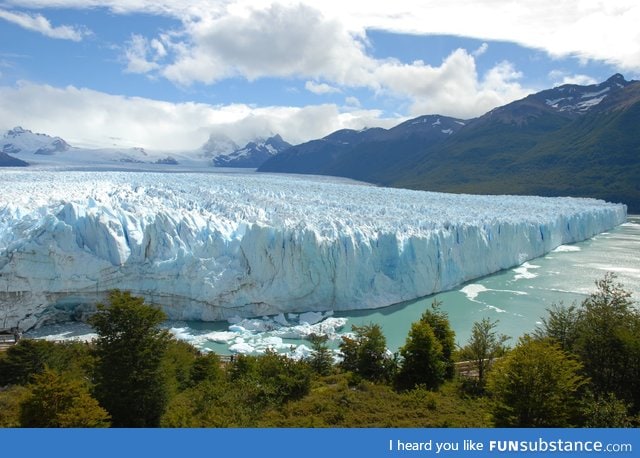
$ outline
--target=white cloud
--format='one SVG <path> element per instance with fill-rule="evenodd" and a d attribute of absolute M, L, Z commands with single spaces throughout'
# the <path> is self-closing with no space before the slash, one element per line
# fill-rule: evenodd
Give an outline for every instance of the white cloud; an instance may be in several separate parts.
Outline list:
<path fill-rule="evenodd" d="M 338 88 L 331 86 L 325 83 L 317 83 L 313 81 L 307 81 L 305 84 L 305 89 L 315 94 L 320 95 L 332 93 L 337 93 L 342 92 Z"/>
<path fill-rule="evenodd" d="M 324 94 L 338 89 L 348 95 L 350 88 L 366 88 L 414 114 L 434 113 L 469 118 L 533 92 L 521 84 L 522 76 L 510 62 L 501 62 L 483 74 L 478 73 L 475 60 L 489 49 L 485 43 L 476 50 L 456 49 L 440 63 L 406 62 L 372 57 L 365 34 L 372 29 L 411 34 L 452 35 L 511 42 L 547 52 L 551 56 L 573 56 L 584 61 L 597 60 L 640 73 L 640 4 L 635 0 L 608 2 L 597 0 L 523 0 L 515 3 L 496 0 L 398 0 L 383 2 L 331 0 L 302 4 L 297 0 L 121 0 L 4 0 L 3 4 L 26 8 L 107 8 L 120 15 L 138 12 L 173 17 L 181 22 L 178 29 L 155 36 L 132 35 L 123 52 L 127 72 L 146 73 L 185 86 L 196 83 L 213 84 L 227 78 L 242 77 L 251 80 L 273 77 L 302 80 L 307 91 Z M 387 123 L 378 112 L 357 111 L 360 105 L 345 99 L 347 108 L 330 105 L 315 107 L 250 107 L 246 105 L 215 106 L 196 104 L 174 104 L 113 96 L 72 88 L 60 89 L 31 85 L 46 96 L 61 90 L 78 103 L 73 114 L 88 133 L 102 134 L 107 128 L 108 108 L 123 119 L 117 126 L 126 138 L 146 146 L 181 143 L 191 145 L 207 138 L 209 124 L 232 131 L 241 127 L 264 134 L 277 131 L 292 142 L 324 135 L 329 128 Z M 592 81 L 587 75 L 563 75 L 550 78 L 559 83 L 574 82 L 584 84 Z M 68 30 L 52 26 L 43 16 L 23 15 L 27 21 L 42 18 L 39 30 Z M 21 108 L 19 114 L 45 124 L 47 115 Z M 61 134 L 62 123 L 51 119 L 57 129 L 48 129 L 19 121 L 36 129 Z M 176 123 L 153 129 L 154 116 Z M 9 105 L 4 100 L 0 111 L 6 115 Z M 97 103 L 96 107 L 81 107 L 80 102 Z M 86 112 L 87 120 L 78 115 Z"/>
<path fill-rule="evenodd" d="M 327 22 L 336 21 L 350 33 L 361 34 L 368 28 L 402 33 L 458 35 L 486 40 L 509 41 L 528 47 L 544 50 L 554 56 L 574 56 L 586 59 L 603 61 L 627 70 L 640 71 L 640 4 L 635 0 L 620 0 L 604 2 L 600 0 L 521 0 L 517 2 L 505 2 L 501 0 L 460 0 L 444 2 L 440 0 L 395 0 L 391 2 L 373 2 L 366 0 L 326 0 L 312 3 Z M 140 12 L 174 17 L 192 26 L 200 20 L 206 28 L 212 17 L 222 21 L 226 18 L 248 17 L 256 10 L 268 11 L 271 7 L 287 9 L 300 4 L 299 0 L 193 0 L 187 2 L 180 0 L 5 0 L 3 4 L 26 8 L 91 8 L 104 7 L 121 14 Z M 200 29 L 193 26 L 193 33 Z M 282 24 L 274 23 L 274 28 Z"/>
<path fill-rule="evenodd" d="M 530 92 L 516 83 L 514 76 L 500 78 L 492 77 L 484 81 L 478 79 L 474 59 L 488 48 L 484 44 L 472 54 L 464 50 L 456 50 L 438 66 L 428 65 L 421 61 L 405 64 L 393 59 L 375 59 L 367 54 L 366 37 L 361 33 L 350 31 L 336 18 L 327 18 L 318 10 L 299 4 L 291 6 L 274 4 L 263 9 L 246 8 L 186 21 L 184 34 L 163 35 L 158 43 L 165 52 L 151 57 L 152 47 L 146 39 L 135 37 L 127 51 L 128 71 L 151 72 L 165 77 L 177 84 L 187 86 L 196 83 L 212 84 L 226 78 L 241 76 L 249 80 L 265 77 L 310 78 L 304 85 L 307 90 L 316 94 L 326 94 L 358 87 L 368 88 L 376 93 L 390 95 L 410 105 L 412 114 L 436 113 L 467 118 L 477 116 L 498 105 L 507 103 Z M 504 87 L 497 87 L 497 82 L 504 82 Z M 317 79 L 327 81 L 318 84 Z"/>
<path fill-rule="evenodd" d="M 170 46 L 175 55 L 174 61 L 163 70 L 163 75 L 174 82 L 187 85 L 194 82 L 213 83 L 228 77 L 239 76 L 252 80 L 262 77 L 282 77 L 321 78 L 340 84 L 366 84 L 366 69 L 374 63 L 364 54 L 364 46 L 359 36 L 346 30 L 339 21 L 325 18 L 318 10 L 302 5 L 287 7 L 275 4 L 264 9 L 252 9 L 241 14 L 228 14 L 221 16 L 208 15 L 185 23 L 185 37 L 181 40 L 178 36 Z"/>
<path fill-rule="evenodd" d="M 408 65 L 403 65 L 396 62 L 389 62 L 376 69 L 376 76 L 381 83 L 396 95 L 405 97 L 411 102 L 410 111 L 412 115 L 435 113 L 463 118 L 469 118 L 478 116 L 495 107 L 525 96 L 532 91 L 521 86 L 517 81 L 522 75 L 516 71 L 510 63 L 503 62 L 490 69 L 481 79 L 477 73 L 474 56 L 460 48 L 451 54 L 437 67 L 418 62 Z"/>
<path fill-rule="evenodd" d="M 587 85 L 596 84 L 598 81 L 591 77 L 587 75 L 579 74 L 570 74 L 564 71 L 560 70 L 555 70 L 549 73 L 549 78 L 553 81 L 553 85 L 556 86 L 567 84 Z"/>
<path fill-rule="evenodd" d="M 80 41 L 86 36 L 92 34 L 86 28 L 80 27 L 75 27 L 64 25 L 55 27 L 43 16 L 39 14 L 34 15 L 18 12 L 14 12 L 0 9 L 0 18 L 15 24 L 25 29 L 37 32 L 50 38 L 61 39 L 76 41 Z"/>
<path fill-rule="evenodd" d="M 252 139 L 278 133 L 289 142 L 297 143 L 324 136 L 338 129 L 347 128 L 359 129 L 369 126 L 391 127 L 405 119 L 383 118 L 380 111 L 359 109 L 347 110 L 332 104 L 302 107 L 273 106 L 257 108 L 242 104 L 222 105 L 211 105 L 199 103 L 172 103 L 135 97 L 126 97 L 70 86 L 62 88 L 23 82 L 14 87 L 0 86 L 0 130 L 6 130 L 18 125 L 37 131 L 60 136 L 75 145 L 92 146 L 113 146 L 114 137 L 119 137 L 118 146 L 140 146 L 153 149 L 168 150 L 185 150 L 198 148 L 203 145 L 211 133 L 223 133 L 241 145 Z"/>
<path fill-rule="evenodd" d="M 486 43 L 482 43 L 480 47 L 473 52 L 474 57 L 478 57 L 484 54 L 488 49 L 489 45 L 485 42 Z"/>
<path fill-rule="evenodd" d="M 163 57 L 166 53 L 163 47 L 158 49 L 163 50 L 159 54 L 157 45 L 153 47 L 145 37 L 133 33 L 130 40 L 126 45 L 124 55 L 127 66 L 126 71 L 130 73 L 147 73 L 161 68 L 156 59 Z M 162 45 L 158 40 L 153 39 L 151 43 L 158 43 L 161 47 Z M 155 50 L 155 57 L 153 54 Z"/>
<path fill-rule="evenodd" d="M 360 100 L 356 97 L 352 96 L 349 96 L 345 98 L 345 105 L 348 107 L 359 107 L 362 105 L 361 104 Z"/>

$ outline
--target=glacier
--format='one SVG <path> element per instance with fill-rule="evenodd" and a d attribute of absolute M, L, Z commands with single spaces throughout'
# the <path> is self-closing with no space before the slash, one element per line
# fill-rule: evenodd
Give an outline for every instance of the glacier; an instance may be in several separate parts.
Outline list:
<path fill-rule="evenodd" d="M 25 330 L 54 322 L 86 318 L 114 287 L 132 292 L 161 307 L 172 320 L 211 321 L 313 311 L 320 312 L 382 307 L 447 290 L 472 279 L 522 264 L 565 244 L 584 240 L 626 221 L 626 206 L 593 199 L 458 195 L 385 188 L 327 178 L 260 174 L 3 171 L 0 196 L 0 329 L 17 326 Z"/>

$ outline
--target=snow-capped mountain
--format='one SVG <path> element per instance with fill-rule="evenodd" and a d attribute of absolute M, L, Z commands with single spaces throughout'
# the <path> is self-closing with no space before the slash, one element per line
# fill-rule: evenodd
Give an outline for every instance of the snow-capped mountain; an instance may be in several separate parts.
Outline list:
<path fill-rule="evenodd" d="M 52 137 L 48 135 L 40 133 L 36 133 L 18 126 L 6 132 L 2 138 L 2 152 L 8 154 L 24 154 L 53 155 L 60 152 L 68 151 L 71 147 L 66 141 L 59 137 Z"/>
<path fill-rule="evenodd" d="M 227 155 L 232 153 L 241 147 L 232 140 L 232 139 L 224 135 L 216 134 L 211 134 L 206 143 L 201 147 L 200 152 L 205 158 L 214 158 L 220 155 Z"/>
<path fill-rule="evenodd" d="M 55 137 L 41 133 L 36 133 L 18 126 L 4 133 L 1 139 L 0 166 L 34 166 L 42 168 L 114 168 L 128 170 L 136 170 L 159 166 L 175 166 L 182 165 L 189 168 L 200 168 L 209 166 L 210 159 L 202 157 L 192 153 L 149 151 L 141 147 L 123 148 L 114 147 L 110 148 L 82 148 L 74 147 L 60 137 Z"/>
<path fill-rule="evenodd" d="M 7 205 L 0 206 L 0 317 L 6 327 L 19 326 L 25 330 L 53 320 L 63 320 L 89 312 L 113 287 L 127 290 L 163 307 L 172 320 L 218 320 L 238 316 L 259 316 L 293 312 L 361 309 L 380 307 L 450 289 L 460 283 L 520 264 L 565 244 L 583 240 L 626 221 L 625 207 L 592 199 L 453 195 L 332 182 L 321 179 L 253 174 L 167 173 L 159 181 L 158 174 L 27 171 L 3 171 L 0 192 Z"/>
<path fill-rule="evenodd" d="M 265 139 L 259 139 L 248 143 L 245 147 L 235 150 L 229 154 L 221 154 L 213 158 L 213 164 L 218 167 L 256 168 L 260 166 L 267 160 L 293 146 L 282 139 L 281 135 L 276 135 Z"/>
<path fill-rule="evenodd" d="M 533 119 L 545 116 L 555 115 L 570 119 L 574 119 L 583 115 L 599 113 L 610 109 L 619 103 L 621 99 L 630 99 L 630 92 L 624 90 L 638 82 L 628 81 L 620 74 L 616 74 L 600 84 L 585 85 L 567 84 L 529 95 L 525 98 L 494 109 L 478 119 L 489 118 L 515 124 L 525 124 Z"/>

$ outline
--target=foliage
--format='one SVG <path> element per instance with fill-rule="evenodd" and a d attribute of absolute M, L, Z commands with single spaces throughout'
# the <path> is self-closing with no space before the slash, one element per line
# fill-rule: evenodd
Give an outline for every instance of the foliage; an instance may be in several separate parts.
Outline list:
<path fill-rule="evenodd" d="M 42 428 L 61 427 L 109 427 L 109 415 L 90 394 L 88 388 L 80 381 L 58 373 L 46 367 L 43 372 L 33 376 L 33 381 L 28 387 L 30 391 L 21 404 L 20 415 L 20 422 L 22 427 L 38 427 Z"/>
<path fill-rule="evenodd" d="M 421 316 L 420 321 L 429 324 L 433 331 L 436 338 L 440 344 L 442 349 L 441 358 L 444 368 L 444 375 L 446 379 L 451 379 L 454 375 L 454 366 L 453 355 L 455 348 L 455 334 L 451 327 L 447 314 L 440 309 L 441 302 L 434 300 L 431 305 L 431 310 L 427 309 Z"/>
<path fill-rule="evenodd" d="M 187 388 L 193 384 L 192 379 L 193 367 L 200 358 L 197 349 L 186 342 L 173 339 L 168 339 L 166 343 L 166 351 L 162 360 L 162 372 L 166 379 L 170 397 Z"/>
<path fill-rule="evenodd" d="M 577 330 L 578 313 L 575 305 L 567 307 L 561 304 L 553 304 L 551 308 L 547 310 L 548 316 L 541 318 L 542 326 L 536 330 L 536 336 L 542 338 L 546 337 L 552 339 L 559 344 L 562 349 L 566 351 L 571 351 L 576 342 Z"/>
<path fill-rule="evenodd" d="M 204 381 L 182 392 L 171 400 L 161 420 L 161 427 L 247 427 L 254 426 L 261 409 L 247 399 L 243 385 L 224 380 L 217 382 Z"/>
<path fill-rule="evenodd" d="M 612 392 L 604 396 L 598 397 L 591 396 L 587 398 L 583 408 L 584 426 L 590 428 L 621 428 L 631 426 L 631 421 L 628 415 L 628 409 L 624 402 L 620 401 Z"/>
<path fill-rule="evenodd" d="M 554 342 L 547 340 L 537 340 L 525 335 L 512 351 L 495 364 L 487 379 L 487 387 L 492 395 L 494 402 L 492 409 L 495 425 L 501 427 L 565 427 L 575 424 L 579 406 L 580 390 L 588 382 L 580 373 L 582 366 Z"/>
<path fill-rule="evenodd" d="M 386 339 L 383 334 L 379 325 L 375 324 L 360 326 L 351 326 L 355 337 L 343 336 L 339 347 L 343 357 L 340 367 L 344 370 L 352 372 L 368 380 L 374 381 L 387 382 L 391 380 L 395 371 L 396 365 L 394 360 L 388 352 L 386 346 Z"/>
<path fill-rule="evenodd" d="M 613 393 L 620 399 L 632 404 L 633 411 L 637 412 L 640 408 L 640 313 L 631 303 L 631 294 L 615 281 L 615 275 L 608 272 L 602 280 L 596 281 L 597 290 L 581 304 L 576 325 L 576 339 L 572 349 L 583 363 L 585 372 L 591 379 L 593 389 L 598 396 Z"/>
<path fill-rule="evenodd" d="M 332 353 L 326 344 L 328 337 L 325 335 L 310 334 L 309 339 L 312 345 L 313 353 L 308 362 L 311 368 L 319 375 L 329 375 L 333 367 L 333 358 Z"/>
<path fill-rule="evenodd" d="M 17 344 L 9 348 L 0 359 L 0 386 L 15 384 L 24 384 L 28 383 L 32 375 L 40 373 L 47 367 L 60 371 L 72 372 L 79 377 L 85 377 L 91 372 L 94 361 L 90 345 L 79 342 L 71 342 L 58 344 L 44 340 L 26 339 L 21 339 Z"/>
<path fill-rule="evenodd" d="M 272 351 L 268 351 L 261 356 L 240 355 L 229 365 L 227 374 L 217 374 L 216 378 L 204 380 L 176 396 L 169 405 L 161 421 L 162 426 L 171 427 L 240 427 L 255 426 L 258 419 L 266 408 L 279 408 L 288 402 L 301 399 L 309 393 L 312 371 L 305 361 L 297 361 Z"/>
<path fill-rule="evenodd" d="M 207 353 L 203 355 L 199 355 L 193 363 L 191 370 L 190 378 L 193 385 L 206 381 L 213 382 L 219 380 L 221 380 L 224 375 L 221 365 L 220 358 L 214 353 Z"/>
<path fill-rule="evenodd" d="M 499 321 L 492 321 L 488 318 L 484 318 L 479 322 L 474 322 L 472 329 L 471 336 L 468 342 L 460 351 L 460 359 L 474 361 L 477 368 L 478 374 L 477 384 L 475 389 L 479 391 L 483 390 L 486 379 L 486 373 L 493 363 L 494 359 L 505 354 L 506 350 L 505 342 L 510 338 L 497 332 L 495 329 Z"/>
<path fill-rule="evenodd" d="M 99 335 L 96 345 L 98 359 L 96 367 L 96 396 L 112 417 L 113 425 L 117 427 L 147 427 L 158 426 L 169 396 L 169 386 L 167 377 L 163 372 L 163 359 L 167 351 L 169 336 L 167 332 L 158 329 L 158 325 L 166 318 L 163 312 L 144 304 L 144 300 L 129 293 L 116 290 L 109 295 L 110 307 L 99 304 L 97 314 L 93 316 L 91 322 Z"/>
<path fill-rule="evenodd" d="M 410 331 L 405 344 L 400 350 L 402 361 L 396 379 L 396 384 L 399 389 L 411 389 L 419 385 L 423 385 L 429 389 L 437 389 L 445 380 L 446 367 L 443 361 L 442 346 L 436 337 L 432 328 L 427 322 L 421 320 L 412 324 Z"/>
<path fill-rule="evenodd" d="M 236 359 L 231 370 L 231 379 L 236 383 L 244 386 L 245 392 L 252 403 L 263 406 L 270 405 L 280 405 L 291 400 L 298 399 L 307 394 L 311 383 L 311 369 L 305 361 L 298 361 L 272 351 L 268 351 L 259 357 L 242 355 Z"/>
<path fill-rule="evenodd" d="M 447 382 L 435 393 L 423 387 L 401 392 L 394 391 L 390 386 L 363 380 L 356 387 L 350 384 L 348 374 L 340 373 L 317 379 L 308 395 L 299 400 L 288 403 L 282 407 L 269 409 L 258 420 L 257 427 L 375 427 L 381 428 L 398 427 L 491 427 L 488 406 L 484 398 L 460 398 L 457 382 Z"/>
<path fill-rule="evenodd" d="M 54 351 L 54 344 L 50 342 L 42 340 L 22 339 L 15 345 L 7 349 L 6 354 L 0 360 L 0 386 L 12 384 L 26 384 L 32 375 L 42 372 L 47 364 L 51 364 Z"/>
<path fill-rule="evenodd" d="M 15 385 L 0 391 L 0 428 L 15 428 L 20 426 L 20 405 L 28 394 L 29 396 L 29 389 L 20 385 Z"/>

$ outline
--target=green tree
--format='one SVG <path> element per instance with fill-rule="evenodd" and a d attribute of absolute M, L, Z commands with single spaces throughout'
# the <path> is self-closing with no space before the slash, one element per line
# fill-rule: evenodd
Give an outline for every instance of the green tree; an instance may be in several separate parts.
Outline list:
<path fill-rule="evenodd" d="M 386 345 L 386 339 L 383 334 L 379 325 L 375 324 L 360 326 L 352 326 L 354 337 L 346 336 L 342 336 L 342 341 L 339 346 L 343 359 L 339 366 L 344 370 L 350 371 L 368 380 L 387 382 L 391 380 L 396 366 L 394 359 L 387 350 Z"/>
<path fill-rule="evenodd" d="M 551 308 L 547 310 L 547 317 L 541 318 L 542 324 L 536 332 L 536 336 L 542 338 L 548 338 L 552 339 L 559 344 L 562 349 L 566 351 L 572 351 L 576 342 L 577 334 L 577 327 L 579 315 L 575 305 L 567 306 L 561 303 L 559 304 L 553 304 Z"/>
<path fill-rule="evenodd" d="M 0 386 L 15 384 L 25 384 L 29 381 L 31 376 L 42 372 L 46 366 L 51 366 L 53 361 L 53 357 L 55 350 L 55 344 L 44 340 L 25 339 L 21 339 L 17 344 L 7 349 L 6 353 L 0 359 Z"/>
<path fill-rule="evenodd" d="M 483 389 L 488 369 L 493 363 L 494 359 L 503 355 L 506 351 L 505 341 L 510 337 L 497 333 L 496 328 L 498 321 L 492 321 L 488 318 L 484 318 L 479 322 L 474 322 L 472 329 L 471 336 L 468 342 L 460 351 L 460 357 L 465 360 L 469 360 L 474 362 L 478 372 L 478 386 L 481 391 Z"/>
<path fill-rule="evenodd" d="M 32 383 L 28 386 L 30 392 L 21 404 L 20 417 L 21 426 L 46 428 L 57 427 L 81 427 L 85 428 L 109 426 L 109 415 L 90 394 L 88 388 L 80 381 L 58 373 L 47 368 L 43 372 L 34 375 Z"/>
<path fill-rule="evenodd" d="M 144 304 L 144 300 L 129 293 L 116 290 L 109 294 L 110 306 L 98 305 L 98 312 L 92 317 L 91 322 L 96 329 L 99 336 L 96 343 L 97 364 L 96 369 L 96 397 L 112 416 L 113 426 L 120 427 L 151 427 L 158 426 L 168 400 L 169 385 L 167 378 L 163 372 L 163 361 L 170 338 L 167 331 L 159 330 L 158 325 L 167 318 L 162 311 Z"/>
<path fill-rule="evenodd" d="M 549 340 L 538 340 L 525 335 L 520 340 L 517 346 L 503 358 L 495 363 L 487 379 L 487 387 L 493 398 L 492 412 L 495 424 L 500 427 L 567 427 L 575 424 L 579 411 L 580 391 L 588 381 L 580 374 L 582 365 L 561 349 L 559 345 Z"/>
<path fill-rule="evenodd" d="M 186 342 L 170 338 L 167 342 L 167 347 L 162 362 L 162 371 L 168 383 L 170 397 L 187 388 L 193 385 L 192 377 L 193 367 L 198 358 L 198 350 L 190 344 Z"/>
<path fill-rule="evenodd" d="M 590 377 L 594 392 L 599 396 L 614 393 L 619 399 L 632 404 L 634 412 L 640 411 L 640 312 L 633 305 L 630 292 L 626 291 L 623 286 L 617 282 L 614 274 L 608 272 L 602 280 L 596 281 L 597 290 L 581 304 L 576 325 L 576 337 L 573 349 L 584 365 L 585 373 Z"/>
<path fill-rule="evenodd" d="M 422 319 L 412 324 L 405 345 L 400 349 L 401 363 L 396 379 L 396 386 L 403 390 L 411 389 L 418 385 L 423 385 L 429 389 L 436 389 L 446 380 L 446 367 L 443 356 L 443 349 L 430 324 Z"/>
<path fill-rule="evenodd" d="M 328 347 L 326 343 L 329 338 L 325 335 L 310 334 L 309 339 L 312 345 L 313 352 L 308 361 L 312 369 L 319 375 L 327 375 L 331 372 L 333 365 L 333 358 L 331 350 Z"/>
<path fill-rule="evenodd" d="M 311 369 L 305 361 L 298 361 L 268 349 L 263 355 L 256 356 L 252 355 L 238 355 L 234 360 L 229 369 L 229 377 L 232 383 L 237 386 L 243 385 L 244 394 L 251 404 L 261 408 L 270 405 L 279 405 L 285 402 L 302 397 L 309 391 L 311 380 Z"/>
<path fill-rule="evenodd" d="M 193 385 L 206 381 L 214 382 L 222 379 L 224 375 L 221 365 L 221 361 L 217 354 L 213 353 L 206 353 L 197 357 L 191 368 L 191 381 Z"/>
<path fill-rule="evenodd" d="M 441 310 L 441 302 L 434 300 L 431 305 L 431 309 L 427 309 L 421 316 L 420 321 L 429 324 L 433 331 L 434 335 L 440 344 L 442 349 L 441 354 L 441 360 L 444 366 L 444 375 L 446 379 L 450 379 L 454 376 L 455 368 L 453 359 L 453 355 L 455 348 L 455 334 L 451 327 L 447 314 Z"/>
<path fill-rule="evenodd" d="M 30 390 L 24 386 L 20 385 L 15 385 L 0 390 L 0 428 L 15 428 L 20 427 L 20 406 L 24 399 L 30 394 Z"/>
<path fill-rule="evenodd" d="M 620 401 L 612 392 L 606 395 L 598 397 L 590 396 L 586 398 L 583 409 L 584 421 L 584 426 L 590 428 L 622 428 L 631 426 L 631 421 L 628 415 L 628 409 L 624 402 Z"/>

